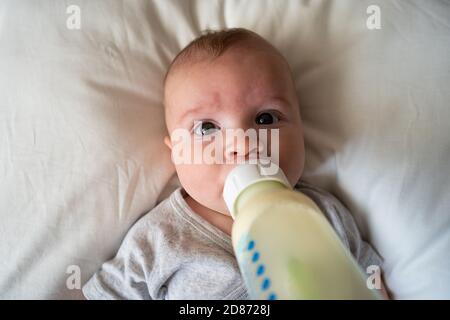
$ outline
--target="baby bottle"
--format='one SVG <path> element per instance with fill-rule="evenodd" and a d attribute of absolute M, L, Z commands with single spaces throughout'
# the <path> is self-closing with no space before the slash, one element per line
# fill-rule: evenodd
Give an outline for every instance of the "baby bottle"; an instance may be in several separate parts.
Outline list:
<path fill-rule="evenodd" d="M 381 299 L 380 293 L 367 288 L 365 277 L 349 251 L 344 247 L 337 235 L 321 211 L 311 199 L 302 193 L 293 190 L 281 169 L 272 162 L 269 172 L 268 167 L 258 164 L 239 164 L 229 173 L 224 184 L 223 197 L 234 220 L 231 237 L 240 270 L 251 299 L 273 300 L 278 299 Z"/>

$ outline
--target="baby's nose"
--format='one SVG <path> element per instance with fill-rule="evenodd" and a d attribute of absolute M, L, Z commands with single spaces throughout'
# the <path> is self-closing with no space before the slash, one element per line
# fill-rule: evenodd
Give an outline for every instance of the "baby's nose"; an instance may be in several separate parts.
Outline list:
<path fill-rule="evenodd" d="M 247 161 L 253 158 L 257 159 L 258 149 L 258 141 L 251 136 L 239 136 L 227 135 L 225 142 L 225 157 L 228 163 L 239 163 Z"/>

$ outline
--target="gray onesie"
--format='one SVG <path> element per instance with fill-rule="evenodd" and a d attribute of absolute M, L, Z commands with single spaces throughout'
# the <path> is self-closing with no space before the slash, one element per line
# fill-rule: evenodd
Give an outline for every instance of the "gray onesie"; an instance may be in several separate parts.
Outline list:
<path fill-rule="evenodd" d="M 101 268 L 83 287 L 83 293 L 87 299 L 249 299 L 234 255 L 230 237 L 193 212 L 187 204 L 184 198 L 186 194 L 183 188 L 178 188 L 170 196 L 141 218 L 128 232 L 116 256 L 111 260 L 103 264 Z M 311 197 L 323 212 L 343 243 L 347 247 L 364 271 L 370 265 L 381 266 L 382 260 L 370 245 L 362 239 L 353 218 L 346 208 L 331 194 L 301 180 L 295 189 Z"/>

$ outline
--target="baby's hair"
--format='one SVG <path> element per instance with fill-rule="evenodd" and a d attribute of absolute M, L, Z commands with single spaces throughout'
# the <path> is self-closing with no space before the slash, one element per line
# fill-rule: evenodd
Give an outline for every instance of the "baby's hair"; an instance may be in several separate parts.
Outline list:
<path fill-rule="evenodd" d="M 252 39 L 259 39 L 265 42 L 267 41 L 254 32 L 243 28 L 229 28 L 231 29 L 215 30 L 205 30 L 202 35 L 193 40 L 181 51 L 174 58 L 167 71 L 164 80 L 164 84 L 168 77 L 169 73 L 178 66 L 188 63 L 193 63 L 205 58 L 212 59 L 216 58 L 222 55 L 227 49 L 236 45 Z"/>

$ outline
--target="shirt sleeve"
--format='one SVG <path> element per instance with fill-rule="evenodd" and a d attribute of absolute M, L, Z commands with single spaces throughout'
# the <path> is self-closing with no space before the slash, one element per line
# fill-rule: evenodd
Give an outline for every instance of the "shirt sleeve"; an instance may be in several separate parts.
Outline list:
<path fill-rule="evenodd" d="M 146 275 L 149 274 L 148 270 L 152 265 L 152 258 L 153 256 L 151 246 L 143 245 L 148 241 L 141 234 L 139 225 L 135 225 L 130 230 L 123 241 L 115 257 L 109 261 L 103 263 L 99 271 L 94 274 L 82 288 L 83 293 L 87 300 L 151 300 Z"/>
<path fill-rule="evenodd" d="M 376 266 L 381 269 L 383 261 L 381 257 L 369 243 L 362 238 L 354 218 L 346 207 L 335 197 L 332 194 L 304 182 L 299 182 L 296 187 L 297 190 L 308 196 L 316 203 L 332 226 L 343 243 L 351 253 L 365 273 L 369 266 Z"/>

